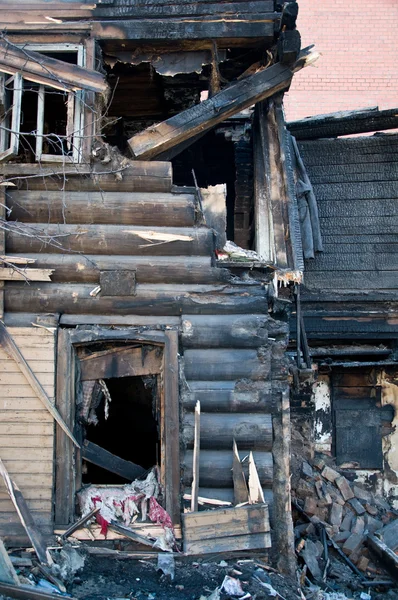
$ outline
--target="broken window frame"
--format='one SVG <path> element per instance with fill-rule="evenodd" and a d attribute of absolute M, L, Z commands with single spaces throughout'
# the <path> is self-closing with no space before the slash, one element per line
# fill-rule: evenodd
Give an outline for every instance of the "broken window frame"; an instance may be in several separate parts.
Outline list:
<path fill-rule="evenodd" d="M 142 345 L 148 344 L 161 346 L 163 353 L 161 371 L 158 375 L 160 392 L 161 447 L 160 482 L 164 490 L 165 508 L 171 517 L 174 525 L 180 525 L 180 504 L 179 409 L 178 374 L 178 332 L 172 329 L 163 332 L 152 330 L 141 333 L 135 329 L 127 329 L 113 330 L 97 327 L 94 331 L 89 329 L 58 329 L 56 397 L 56 406 L 69 428 L 73 431 L 75 423 L 76 385 L 79 379 L 79 365 L 76 350 L 79 345 L 92 343 L 128 341 Z M 61 527 L 73 522 L 75 518 L 75 494 L 81 484 L 81 476 L 82 456 L 81 449 L 76 448 L 64 431 L 57 424 L 55 439 L 55 462 L 56 466 L 54 496 L 55 515 L 54 522 L 56 527 Z"/>
<path fill-rule="evenodd" d="M 4 115 L 0 127 L 0 162 L 16 157 L 18 153 L 21 116 L 21 112 L 23 85 L 23 79 L 21 73 L 17 73 L 13 76 L 2 72 L 0 75 L 0 94 L 1 102 L 4 107 Z M 8 105 L 7 98 L 8 92 L 7 88 L 12 84 L 13 88 L 13 97 L 12 104 Z"/>
<path fill-rule="evenodd" d="M 59 85 L 53 86 L 49 82 L 45 85 L 39 84 L 36 125 L 35 162 L 67 162 L 78 163 L 82 162 L 82 146 L 84 126 L 84 91 L 80 90 L 74 92 L 68 91 L 67 108 L 67 120 L 66 133 L 67 147 L 72 150 L 71 155 L 63 154 L 59 155 L 43 153 L 44 127 L 45 101 L 45 88 L 59 89 Z M 12 122 L 10 127 L 0 125 L 0 162 L 15 158 L 18 154 L 22 116 L 22 97 L 24 80 L 29 81 L 33 80 L 32 76 L 24 76 L 22 71 L 6 79 L 7 74 L 0 72 L 1 95 L 5 96 L 5 84 L 13 80 L 19 82 L 19 86 L 16 87 L 17 97 L 14 96 L 11 114 L 7 119 Z M 77 66 L 85 67 L 86 49 L 83 44 L 58 43 L 48 44 L 29 44 L 23 45 L 24 49 L 43 53 L 64 52 L 77 52 Z M 8 134 L 10 134 L 10 143 L 6 149 L 6 142 Z"/>

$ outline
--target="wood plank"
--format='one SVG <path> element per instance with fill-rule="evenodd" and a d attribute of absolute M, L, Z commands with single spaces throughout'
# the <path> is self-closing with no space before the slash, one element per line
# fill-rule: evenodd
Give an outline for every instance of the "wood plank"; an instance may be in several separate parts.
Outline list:
<path fill-rule="evenodd" d="M 26 459 L 26 454 L 22 443 L 18 448 L 3 446 L 1 449 L 1 455 L 6 465 L 9 461 L 22 462 L 22 465 L 27 464 Z M 53 456 L 52 447 L 39 446 L 38 446 L 29 449 L 28 453 L 31 460 L 40 463 L 48 462 L 52 463 Z M 26 439 L 25 435 L 22 440 Z M 16 469 L 17 465 L 13 468 Z"/>
<path fill-rule="evenodd" d="M 262 490 L 258 473 L 252 451 L 250 451 L 249 458 L 249 475 L 248 480 L 249 498 L 249 502 L 253 505 L 260 502 L 264 502 L 264 496 Z"/>
<path fill-rule="evenodd" d="M 114 455 L 110 452 L 87 440 L 86 439 L 82 447 L 82 458 L 87 461 L 96 465 L 106 470 L 122 477 L 131 482 L 145 473 L 146 469 L 138 465 Z"/>
<path fill-rule="evenodd" d="M 7 205 L 12 211 L 13 220 L 32 223 L 44 222 L 53 223 L 84 224 L 103 224 L 153 226 L 153 225 L 187 227 L 193 226 L 195 220 L 195 200 L 192 194 L 152 193 L 148 192 L 138 193 L 90 191 L 89 195 L 86 191 L 61 191 L 57 192 L 44 190 L 36 191 L 13 190 L 7 194 Z"/>
<path fill-rule="evenodd" d="M 3 583 L 10 584 L 19 585 L 20 583 L 19 579 L 4 545 L 3 541 L 0 538 L 0 582 L 5 582 Z"/>
<path fill-rule="evenodd" d="M 318 289 L 329 290 L 334 289 L 345 289 L 346 291 L 356 289 L 358 290 L 366 288 L 381 291 L 384 289 L 396 289 L 398 286 L 397 270 L 382 271 L 378 272 L 370 271 L 335 271 L 331 274 L 330 271 L 320 271 L 308 273 L 306 277 L 305 284 L 309 290 Z"/>
<path fill-rule="evenodd" d="M 185 545 L 185 552 L 190 555 L 197 555 L 213 553 L 229 552 L 247 550 L 263 550 L 271 547 L 271 535 L 268 533 L 261 533 L 259 534 L 254 534 L 235 536 L 231 536 L 223 538 L 217 538 L 216 542 L 213 540 L 209 540 L 190 542 Z"/>
<path fill-rule="evenodd" d="M 32 281 L 51 281 L 52 269 L 21 268 L 15 269 L 11 267 L 5 267 L 0 270 L 0 281 L 23 281 L 27 282 Z"/>
<path fill-rule="evenodd" d="M 0 191 L 0 218 L 6 220 L 6 188 L 1 186 Z M 0 281 L 0 319 L 4 318 L 4 283 Z M 5 246 L 5 230 L 2 228 L 0 231 L 0 254 L 4 255 L 6 251 Z M 0 262 L 0 270 L 3 270 L 3 266 Z"/>
<path fill-rule="evenodd" d="M 3 421 L 0 425 L 0 436 L 4 435 L 5 436 L 25 435 L 28 436 L 30 435 L 35 436 L 49 436 L 53 434 L 53 422 L 45 423 L 35 423 L 29 422 L 17 423 L 13 422 L 9 423 Z"/>
<path fill-rule="evenodd" d="M 10 473 L 11 477 L 16 480 L 17 484 L 23 489 L 27 486 L 43 486 L 51 488 L 53 481 L 52 473 L 48 474 L 44 473 Z"/>
<path fill-rule="evenodd" d="M 51 517 L 52 506 L 51 499 L 28 499 L 24 493 L 25 499 L 32 513 L 45 513 Z M 0 499 L 0 513 L 15 513 L 15 508 L 7 494 L 7 499 Z"/>
<path fill-rule="evenodd" d="M 1 394 L 8 398 L 18 397 L 22 399 L 36 399 L 37 397 L 32 390 L 32 387 L 28 384 L 24 385 L 23 384 L 19 385 L 7 386 L 5 385 L 1 386 Z M 52 402 L 54 390 L 54 386 L 52 385 L 50 386 L 43 386 L 44 390 Z M 43 405 L 41 402 L 41 408 Z"/>
<path fill-rule="evenodd" d="M 199 468 L 200 446 L 200 412 L 201 414 L 200 405 L 200 401 L 197 401 L 195 406 L 194 425 L 194 434 L 193 457 L 193 465 L 192 470 L 193 474 L 192 485 L 191 512 L 196 512 L 198 509 L 199 478 Z"/>
<path fill-rule="evenodd" d="M 0 448 L 8 447 L 11 449 L 18 449 L 19 453 L 21 448 L 26 449 L 36 448 L 39 447 L 53 449 L 53 434 L 44 436 L 42 436 L 39 438 L 34 435 L 20 435 L 12 437 L 8 435 L 0 435 Z"/>
<path fill-rule="evenodd" d="M 0 386 L 23 385 L 27 383 L 27 381 L 21 373 L 22 372 L 7 372 L 5 369 L 5 372 L 0 372 Z M 40 381 L 41 385 L 54 386 L 54 373 L 40 373 Z"/>
<path fill-rule="evenodd" d="M 376 200 L 389 199 L 395 199 L 397 192 L 397 185 L 395 181 L 385 181 L 381 182 L 363 182 L 335 183 L 319 184 L 313 185 L 317 200 L 322 208 L 322 202 L 335 200 L 340 201 L 356 200 L 360 201 L 367 200 L 372 200 L 377 205 Z M 388 209 L 394 209 L 393 204 Z"/>
<path fill-rule="evenodd" d="M 30 423 L 34 422 L 41 423 L 52 423 L 53 421 L 51 415 L 45 410 L 36 410 L 32 411 L 28 409 L 20 411 L 17 410 L 13 407 L 7 410 L 0 410 L 0 421 L 3 423 L 10 423 L 14 422 L 19 423 Z"/>
<path fill-rule="evenodd" d="M 102 74 L 96 71 L 91 71 L 85 68 L 70 64 L 43 54 L 25 49 L 20 49 L 6 41 L 0 41 L 0 64 L 3 71 L 12 74 L 22 71 L 24 78 L 48 85 L 63 90 L 67 89 L 72 90 L 86 89 L 96 92 L 105 92 L 107 89 L 107 85 Z M 41 28 L 46 28 L 46 25 L 42 25 Z"/>
<path fill-rule="evenodd" d="M 238 452 L 237 444 L 235 439 L 233 439 L 233 465 L 232 469 L 233 477 L 234 497 L 234 501 L 235 505 L 240 503 L 247 502 L 249 498 L 248 493 L 248 489 L 246 480 L 241 461 Z"/>
<path fill-rule="evenodd" d="M 104 254 L 108 255 L 111 247 L 113 255 L 145 255 L 150 256 L 165 255 L 166 251 L 170 255 L 211 255 L 213 248 L 212 232 L 206 228 L 185 228 L 181 227 L 175 228 L 157 227 L 152 229 L 147 227 L 126 225 L 54 225 L 42 223 L 31 227 L 37 232 L 37 236 L 27 237 L 14 231 L 6 233 L 6 242 L 7 252 L 18 253 L 38 253 L 44 250 L 48 253 L 79 252 L 86 254 Z"/>
<path fill-rule="evenodd" d="M 23 374 L 40 400 L 60 426 L 75 444 L 77 447 L 79 445 L 61 417 L 53 405 L 44 388 L 42 387 L 18 348 L 13 339 L 4 325 L 5 324 L 0 323 L 0 343 L 8 354 L 13 358 L 20 368 Z"/>
<path fill-rule="evenodd" d="M 31 360 L 29 363 L 32 369 L 38 377 L 39 381 L 43 384 L 43 380 L 42 380 L 40 375 L 53 376 L 54 372 L 54 365 L 46 361 L 40 360 L 36 361 Z M 3 356 L 0 356 L 0 373 L 16 373 L 20 372 L 18 366 L 10 360 L 3 360 Z"/>
<path fill-rule="evenodd" d="M 48 559 L 46 555 L 46 545 L 43 537 L 40 531 L 37 527 L 33 519 L 32 515 L 20 490 L 8 473 L 3 463 L 0 458 L 0 473 L 12 501 L 18 514 L 18 516 L 26 531 L 38 557 L 39 561 L 43 564 L 48 564 Z"/>
<path fill-rule="evenodd" d="M 315 61 L 319 56 L 313 51 L 303 51 L 300 59 L 291 70 L 279 64 L 274 65 L 229 86 L 211 98 L 161 123 L 135 135 L 129 141 L 130 149 L 136 158 L 152 159 L 161 153 L 211 127 L 255 103 L 264 99 L 287 87 L 294 72 Z M 212 37 L 208 31 L 205 37 Z"/>
<path fill-rule="evenodd" d="M 185 312 L 191 314 L 242 314 L 267 313 L 268 307 L 266 293 L 260 286 L 238 287 L 164 284 L 137 284 L 136 295 L 129 297 L 90 297 L 93 286 L 80 284 L 31 284 L 23 289 L 22 295 L 20 284 L 8 282 L 5 297 L 5 307 L 8 312 L 25 312 L 33 310 L 37 312 L 51 312 L 58 311 L 64 314 L 121 315 L 148 315 L 148 311 L 154 316 L 178 316 Z"/>
<path fill-rule="evenodd" d="M 120 348 L 109 351 L 105 354 L 101 356 L 87 356 L 80 359 L 81 380 L 105 379 L 115 377 L 122 377 L 148 375 L 160 373 L 162 365 L 162 354 L 157 348 L 153 349 L 140 348 Z"/>
<path fill-rule="evenodd" d="M 203 412 L 201 416 L 201 447 L 204 449 L 229 449 L 233 447 L 233 440 L 235 439 L 241 449 L 247 450 L 251 449 L 264 450 L 270 450 L 272 446 L 272 426 L 271 415 L 267 414 L 244 414 L 212 413 L 208 414 Z M 194 416 L 191 414 L 185 414 L 183 421 L 183 439 L 188 448 L 192 448 L 194 441 Z"/>
<path fill-rule="evenodd" d="M 143 2 L 123 4 L 119 3 L 110 7 L 100 5 L 95 9 L 93 14 L 94 18 L 110 18 L 115 19 L 124 18 L 161 18 L 187 16 L 197 16 L 210 17 L 223 15 L 238 18 L 237 15 L 250 15 L 250 13 L 262 14 L 264 19 L 276 20 L 280 19 L 281 13 L 277 13 L 273 12 L 274 8 L 272 1 L 259 1 L 253 0 L 248 2 L 239 0 L 229 3 L 211 3 L 207 2 L 187 3 L 170 2 L 156 3 L 152 4 Z"/>
<path fill-rule="evenodd" d="M 21 585 L 18 586 L 0 582 L 0 593 L 8 597 L 15 598 L 19 600 L 59 600 L 59 594 L 54 594 L 35 589 L 31 586 L 27 586 Z"/>
<path fill-rule="evenodd" d="M 229 537 L 231 534 L 235 536 L 259 533 L 266 533 L 270 531 L 270 526 L 268 509 L 268 504 L 257 504 L 247 505 L 243 507 L 237 507 L 217 508 L 216 510 L 185 513 L 183 518 L 184 526 L 184 541 L 195 541 L 208 539 L 217 540 L 224 537 Z"/>
<path fill-rule="evenodd" d="M 11 473 L 14 475 L 20 474 L 45 475 L 52 475 L 53 471 L 53 466 L 51 456 L 45 460 L 41 461 L 35 461 L 33 464 L 25 460 L 23 460 L 21 455 L 21 459 L 11 460 L 4 459 L 3 461 L 9 473 Z M 4 454 L 2 451 L 2 455 Z M 30 451 L 29 454 L 30 457 Z"/>

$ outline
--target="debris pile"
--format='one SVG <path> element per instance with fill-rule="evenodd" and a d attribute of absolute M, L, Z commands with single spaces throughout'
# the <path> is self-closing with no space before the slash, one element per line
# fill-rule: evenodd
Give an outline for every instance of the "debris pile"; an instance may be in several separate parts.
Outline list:
<path fill-rule="evenodd" d="M 380 546 L 386 546 L 387 550 L 393 554 L 398 550 L 398 513 L 384 499 L 356 483 L 352 483 L 336 469 L 331 467 L 320 457 L 316 457 L 311 463 L 306 461 L 302 462 L 301 475 L 293 492 L 293 505 L 296 517 L 295 528 L 296 549 L 303 565 L 302 578 L 306 579 L 309 575 L 315 583 L 323 583 L 331 578 L 338 579 L 330 559 L 328 548 L 332 547 L 349 568 L 364 582 L 372 586 L 382 582 L 388 586 L 391 582 L 389 574 L 392 569 L 386 570 L 387 562 L 383 559 L 382 552 L 376 550 Z M 381 560 L 381 566 L 375 554 L 375 549 Z M 396 556 L 396 572 L 398 572 L 398 556 Z"/>
<path fill-rule="evenodd" d="M 77 495 L 82 515 L 86 515 L 95 509 L 100 508 L 93 517 L 101 527 L 101 534 L 106 536 L 109 527 L 121 532 L 120 523 L 127 529 L 134 524 L 140 514 L 142 523 L 146 521 L 148 517 L 151 522 L 162 526 L 164 533 L 153 541 L 146 540 L 151 545 L 165 551 L 171 551 L 175 545 L 175 536 L 171 518 L 158 502 L 160 495 L 160 488 L 157 476 L 157 469 L 155 466 L 144 480 L 135 479 L 132 483 L 121 486 L 98 486 L 90 485 L 82 489 Z M 139 541 L 145 542 L 144 538 Z"/>

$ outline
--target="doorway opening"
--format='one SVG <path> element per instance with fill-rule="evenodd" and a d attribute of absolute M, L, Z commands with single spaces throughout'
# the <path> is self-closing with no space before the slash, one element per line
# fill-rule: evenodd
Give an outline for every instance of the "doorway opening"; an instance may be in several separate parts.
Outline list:
<path fill-rule="evenodd" d="M 109 399 L 103 393 L 96 409 L 96 423 L 91 422 L 86 428 L 86 439 L 116 456 L 147 469 L 160 464 L 160 429 L 159 408 L 157 398 L 157 377 L 153 375 L 146 376 L 134 376 L 111 378 L 103 380 L 109 393 Z M 122 484 L 127 481 L 122 477 L 88 461 L 84 461 L 82 472 L 82 483 L 113 485 Z"/>

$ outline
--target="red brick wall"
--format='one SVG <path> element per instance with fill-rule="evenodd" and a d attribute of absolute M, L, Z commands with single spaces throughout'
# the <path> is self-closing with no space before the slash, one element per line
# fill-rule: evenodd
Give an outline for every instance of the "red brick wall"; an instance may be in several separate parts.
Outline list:
<path fill-rule="evenodd" d="M 308 67 L 296 74 L 289 92 L 285 97 L 285 107 L 288 120 L 300 119 L 310 115 L 360 108 L 377 104 L 381 109 L 398 107 L 398 0 L 299 0 L 299 14 L 297 26 L 301 34 L 303 47 L 313 43 L 323 55 L 313 67 Z"/>

